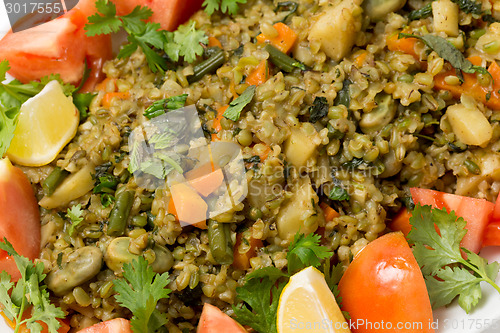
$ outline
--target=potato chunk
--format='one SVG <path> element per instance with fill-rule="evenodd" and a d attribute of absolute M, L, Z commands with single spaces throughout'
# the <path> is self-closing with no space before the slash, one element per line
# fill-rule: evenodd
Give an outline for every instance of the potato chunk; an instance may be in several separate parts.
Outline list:
<path fill-rule="evenodd" d="M 311 42 L 319 41 L 321 45 L 321 50 L 328 56 L 335 61 L 339 61 L 348 54 L 354 44 L 356 35 L 361 30 L 361 16 L 362 10 L 359 5 L 361 1 L 351 0 L 343 0 L 328 8 L 324 12 L 313 25 L 310 30 L 308 38 Z"/>
<path fill-rule="evenodd" d="M 300 231 L 302 233 L 307 234 L 315 231 L 318 227 L 319 218 L 324 218 L 322 213 L 317 205 L 319 199 L 316 193 L 312 187 L 311 182 L 309 177 L 300 177 L 294 187 L 292 197 L 283 205 L 279 212 L 276 220 L 278 233 L 281 239 L 292 241 L 296 233 Z"/>
<path fill-rule="evenodd" d="M 301 128 L 294 128 L 291 130 L 291 134 L 285 143 L 284 153 L 287 161 L 297 168 L 301 168 L 307 166 L 307 161 L 313 157 L 317 152 L 317 148 L 321 142 L 318 134 L 314 128 L 310 123 L 303 123 Z"/>
<path fill-rule="evenodd" d="M 447 33 L 446 34 L 451 37 L 457 37 L 459 33 L 459 9 L 458 5 L 454 3 L 450 0 L 440 0 L 432 2 L 432 10 L 434 23 L 434 27 L 435 31 Z"/>
<path fill-rule="evenodd" d="M 483 146 L 487 144 L 492 137 L 492 127 L 484 114 L 479 110 L 477 108 L 467 107 L 462 104 L 457 104 L 448 107 L 446 114 L 453 130 L 457 138 L 462 142 L 469 145 Z"/>

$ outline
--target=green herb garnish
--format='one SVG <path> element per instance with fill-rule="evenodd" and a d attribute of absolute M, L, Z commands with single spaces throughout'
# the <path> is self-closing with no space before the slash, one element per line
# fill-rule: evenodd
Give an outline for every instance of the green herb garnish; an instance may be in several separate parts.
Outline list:
<path fill-rule="evenodd" d="M 332 200 L 339 201 L 349 200 L 351 198 L 350 197 L 347 191 L 343 188 L 339 186 L 335 186 L 335 187 L 331 189 L 330 193 L 328 194 L 328 198 Z"/>
<path fill-rule="evenodd" d="M 325 97 L 315 97 L 313 104 L 309 109 L 310 117 L 308 122 L 315 123 L 324 117 L 328 115 L 329 107 L 327 100 Z"/>
<path fill-rule="evenodd" d="M 208 15 L 212 15 L 215 11 L 219 11 L 222 13 L 226 13 L 230 15 L 236 14 L 239 10 L 239 4 L 245 4 L 248 0 L 205 0 L 202 5 L 205 11 Z"/>
<path fill-rule="evenodd" d="M 484 67 L 474 65 L 453 45 L 444 38 L 436 35 L 428 34 L 423 36 L 413 35 L 415 34 L 400 33 L 398 38 L 416 38 L 420 40 L 427 46 L 432 50 L 436 52 L 440 57 L 447 61 L 456 69 L 462 71 L 466 73 L 473 73 L 490 74 Z"/>
<path fill-rule="evenodd" d="M 70 219 L 71 225 L 68 232 L 70 236 L 73 236 L 76 230 L 83 220 L 83 212 L 81 208 L 81 204 L 77 204 L 67 209 L 67 212 L 66 217 Z"/>
<path fill-rule="evenodd" d="M 165 114 L 165 110 L 175 110 L 184 107 L 186 100 L 188 96 L 186 93 L 181 95 L 175 96 L 160 100 L 156 101 L 144 111 L 144 116 L 150 119 Z"/>
<path fill-rule="evenodd" d="M 4 237 L 4 242 L 0 242 L 0 249 L 6 251 L 9 255 L 13 257 L 21 274 L 21 278 L 15 283 L 11 282 L 11 276 L 5 271 L 0 272 L 0 302 L 3 312 L 11 321 L 15 321 L 14 333 L 19 332 L 20 327 L 25 324 L 27 329 L 32 332 L 42 332 L 42 326 L 39 322 L 46 323 L 49 333 L 56 333 L 61 325 L 57 318 L 64 318 L 65 314 L 61 309 L 50 303 L 47 287 L 43 282 L 46 276 L 43 272 L 45 267 L 41 262 L 34 264 L 28 259 L 18 254 L 10 243 Z M 24 312 L 31 306 L 30 315 L 28 319 L 22 319 Z"/>
<path fill-rule="evenodd" d="M 161 274 L 154 273 L 148 263 L 142 256 L 130 262 L 123 265 L 123 275 L 124 279 L 117 279 L 113 281 L 114 285 L 114 290 L 119 293 L 115 297 L 120 305 L 129 309 L 132 313 L 131 325 L 135 333 L 154 333 L 168 321 L 165 313 L 161 313 L 156 307 L 159 300 L 164 299 L 169 297 L 170 290 L 166 288 L 169 282 L 169 276 L 168 272 Z"/>
<path fill-rule="evenodd" d="M 129 44 L 123 46 L 118 55 L 118 58 L 128 57 L 139 48 L 141 48 L 146 57 L 149 67 L 153 72 L 164 71 L 167 67 L 167 60 L 160 54 L 156 51 L 164 51 L 171 60 L 177 62 L 181 56 L 186 61 L 190 63 L 203 53 L 203 47 L 201 44 L 208 45 L 208 37 L 203 31 L 195 29 L 195 22 L 191 21 L 184 25 L 179 26 L 177 30 L 173 32 L 164 31 L 160 29 L 160 24 L 145 21 L 153 14 L 149 8 L 137 6 L 130 14 L 122 16 L 116 16 L 116 6 L 111 2 L 107 0 L 98 0 L 96 3 L 97 13 L 89 17 L 89 23 L 85 25 L 86 34 L 89 36 L 104 34 L 116 33 L 122 28 L 127 32 Z"/>
<path fill-rule="evenodd" d="M 238 97 L 231 102 L 226 110 L 223 115 L 224 117 L 233 121 L 237 121 L 240 117 L 240 115 L 245 106 L 249 104 L 252 100 L 255 94 L 256 86 L 252 85 L 247 87 L 243 93 Z"/>
<path fill-rule="evenodd" d="M 445 208 L 441 210 L 425 206 L 417 205 L 413 211 L 410 221 L 412 228 L 408 236 L 410 242 L 414 244 L 413 253 L 422 270 L 432 306 L 436 308 L 449 304 L 457 297 L 459 304 L 468 314 L 477 303 L 482 296 L 480 282 L 484 281 L 490 284 L 500 293 L 500 288 L 495 282 L 500 266 L 496 261 L 488 265 L 487 260 L 459 245 L 468 230 L 464 230 L 466 223 L 463 218 L 457 218 L 454 212 L 448 213 Z M 468 259 L 463 259 L 461 249 L 466 255 Z"/>

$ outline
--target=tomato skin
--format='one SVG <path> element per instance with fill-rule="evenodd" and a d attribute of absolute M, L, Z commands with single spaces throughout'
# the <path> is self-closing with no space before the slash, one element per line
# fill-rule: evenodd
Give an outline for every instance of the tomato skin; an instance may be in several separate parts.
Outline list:
<path fill-rule="evenodd" d="M 78 331 L 78 333 L 132 333 L 130 322 L 128 320 L 121 318 L 114 319 L 102 322 Z"/>
<path fill-rule="evenodd" d="M 429 205 L 440 209 L 445 208 L 449 212 L 453 210 L 458 217 L 462 217 L 467 222 L 466 226 L 467 232 L 460 245 L 473 252 L 478 253 L 482 247 L 485 230 L 495 206 L 494 204 L 484 199 L 479 199 L 456 195 L 427 189 L 415 188 L 411 188 L 410 191 L 414 202 L 423 205 Z"/>
<path fill-rule="evenodd" d="M 40 239 L 41 235 L 39 210 L 37 201 L 30 183 L 28 179 L 21 169 L 14 167 L 8 159 L 5 158 L 0 161 L 0 238 L 3 242 L 4 236 L 12 244 L 14 248 L 19 254 L 32 260 L 38 257 L 40 249 Z M 13 281 L 18 281 L 20 274 L 12 257 L 7 255 L 6 251 L 0 250 L 0 271 L 5 269 L 11 276 Z"/>
<path fill-rule="evenodd" d="M 434 332 L 430 325 L 433 321 L 431 306 L 423 276 L 408 244 L 402 233 L 394 232 L 385 235 L 369 243 L 363 250 L 359 252 L 348 267 L 339 283 L 339 289 L 342 300 L 342 309 L 349 312 L 353 323 L 360 323 L 361 319 L 367 324 L 361 325 L 355 325 L 351 331 L 361 333 L 384 332 L 413 332 L 417 333 Z M 410 329 L 396 329 L 399 322 L 414 327 Z M 385 326 L 381 326 L 382 320 Z"/>
<path fill-rule="evenodd" d="M 215 306 L 208 303 L 204 303 L 202 312 L 196 332 L 197 333 L 247 333 L 247 331 L 237 322 L 218 308 Z"/>

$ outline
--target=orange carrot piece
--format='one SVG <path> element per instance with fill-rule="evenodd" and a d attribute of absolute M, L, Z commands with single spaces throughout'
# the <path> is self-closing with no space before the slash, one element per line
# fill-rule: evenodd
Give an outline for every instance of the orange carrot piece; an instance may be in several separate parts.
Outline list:
<path fill-rule="evenodd" d="M 189 184 L 199 193 L 206 198 L 208 196 L 220 187 L 224 180 L 224 176 L 220 168 L 216 167 L 212 162 L 208 162 L 197 168 L 191 170 L 186 173 L 185 177 Z"/>
<path fill-rule="evenodd" d="M 263 161 L 267 158 L 269 154 L 272 150 L 271 147 L 270 147 L 266 145 L 266 147 L 259 155 L 261 161 Z"/>
<path fill-rule="evenodd" d="M 221 42 L 215 37 L 209 36 L 208 39 L 208 47 L 214 47 L 214 46 L 218 47 L 222 49 L 223 48 Z"/>
<path fill-rule="evenodd" d="M 329 222 L 340 215 L 338 212 L 324 202 L 320 202 L 320 207 L 323 211 L 324 217 L 327 222 Z"/>
<path fill-rule="evenodd" d="M 249 75 L 246 79 L 246 83 L 250 85 L 255 85 L 257 86 L 267 81 L 270 76 L 269 66 L 268 65 L 267 60 L 262 60 L 259 64 Z"/>
<path fill-rule="evenodd" d="M 289 52 L 295 43 L 297 39 L 297 34 L 288 26 L 282 22 L 278 22 L 272 26 L 278 31 L 278 36 L 271 38 L 267 37 L 262 33 L 256 37 L 259 44 L 268 42 L 269 43 L 281 51 L 285 53 Z"/>
<path fill-rule="evenodd" d="M 105 108 L 109 108 L 111 105 L 112 100 L 115 98 L 122 99 L 122 100 L 127 99 L 130 97 L 130 93 L 128 91 L 126 92 L 110 92 L 105 94 L 102 100 L 102 104 Z"/>
<path fill-rule="evenodd" d="M 361 68 L 366 59 L 367 55 L 367 52 L 363 52 L 355 58 L 354 63 L 357 68 Z"/>
<path fill-rule="evenodd" d="M 233 253 L 233 264 L 232 264 L 235 269 L 244 270 L 251 268 L 250 261 L 251 258 L 255 257 L 258 249 L 263 246 L 263 242 L 259 239 L 255 239 L 252 237 L 246 240 L 249 242 L 249 247 L 248 251 L 244 253 L 239 253 L 238 249 L 240 245 L 243 241 L 243 234 L 239 232 L 236 236 L 236 242 L 234 246 Z"/>
<path fill-rule="evenodd" d="M 389 228 L 394 231 L 400 231 L 407 237 L 408 233 L 410 232 L 412 227 L 409 220 L 412 215 L 407 208 L 403 207 L 388 225 Z"/>
<path fill-rule="evenodd" d="M 228 104 L 217 109 L 217 113 L 216 116 L 213 121 L 212 125 L 212 129 L 216 131 L 217 133 L 221 131 L 222 127 L 221 126 L 221 121 L 223 117 L 224 112 L 226 111 L 229 106 Z"/>
<path fill-rule="evenodd" d="M 455 98 L 459 98 L 464 93 L 470 95 L 477 100 L 480 101 L 493 110 L 500 110 L 500 95 L 499 91 L 500 87 L 500 67 L 494 60 L 488 68 L 488 70 L 494 81 L 493 85 L 485 87 L 478 82 L 476 74 L 463 73 L 464 82 L 459 85 L 450 85 L 446 83 L 445 78 L 448 76 L 455 76 L 456 74 L 454 69 L 439 74 L 434 77 L 434 88 L 440 90 L 448 90 Z M 482 59 L 478 57 L 470 57 L 469 60 L 475 65 L 480 65 Z"/>
<path fill-rule="evenodd" d="M 171 199 L 174 203 L 174 207 L 181 225 L 193 225 L 202 228 L 206 225 L 206 219 L 208 207 L 207 203 L 204 200 L 197 192 L 197 191 L 185 183 L 177 183 L 170 187 Z"/>
<path fill-rule="evenodd" d="M 96 85 L 95 89 L 99 91 L 106 91 L 109 82 L 112 82 L 112 86 L 114 87 L 113 91 L 115 91 L 117 88 L 116 83 L 116 79 L 108 77 Z"/>
<path fill-rule="evenodd" d="M 398 51 L 407 54 L 412 55 L 416 60 L 420 60 L 415 48 L 417 42 L 417 38 L 404 38 L 398 39 L 398 32 L 389 36 L 386 40 L 387 47 L 391 51 Z"/>

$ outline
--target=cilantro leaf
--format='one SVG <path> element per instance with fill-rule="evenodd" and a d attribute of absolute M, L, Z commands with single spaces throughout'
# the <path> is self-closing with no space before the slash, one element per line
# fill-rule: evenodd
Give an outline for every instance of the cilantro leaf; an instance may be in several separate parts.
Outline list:
<path fill-rule="evenodd" d="M 347 191 L 343 188 L 339 186 L 334 186 L 336 187 L 332 188 L 328 196 L 329 199 L 337 201 L 349 200 L 351 198 L 350 197 Z"/>
<path fill-rule="evenodd" d="M 89 106 L 93 99 L 97 94 L 93 93 L 78 93 L 73 95 L 73 102 L 79 111 L 81 120 L 87 118 Z"/>
<path fill-rule="evenodd" d="M 272 267 L 267 267 L 258 270 L 247 276 L 247 280 L 244 286 L 236 288 L 237 296 L 244 302 L 236 306 L 233 304 L 233 310 L 236 318 L 241 324 L 250 326 L 258 332 L 277 333 L 276 322 L 277 310 L 279 302 L 279 296 L 288 280 L 279 280 L 285 275 L 278 268 Z"/>
<path fill-rule="evenodd" d="M 212 15 L 216 10 L 220 10 L 222 13 L 226 13 L 230 15 L 236 14 L 239 10 L 239 4 L 243 4 L 247 3 L 247 0 L 205 0 L 202 5 L 205 9 L 205 11 L 208 15 Z"/>
<path fill-rule="evenodd" d="M 333 253 L 323 246 L 319 245 L 321 236 L 313 233 L 306 236 L 300 233 L 297 233 L 294 238 L 293 242 L 291 243 L 287 254 L 288 266 L 288 273 L 291 275 L 307 266 L 320 267 L 322 259 L 330 258 L 333 254 Z"/>
<path fill-rule="evenodd" d="M 485 259 L 470 251 L 459 246 L 466 233 L 465 227 L 466 223 L 461 217 L 457 218 L 454 212 L 447 213 L 446 209 L 434 209 L 429 206 L 423 206 L 417 205 L 414 210 L 410 219 L 412 228 L 408 236 L 410 242 L 414 244 L 413 253 L 423 272 L 432 306 L 437 308 L 448 304 L 457 297 L 459 305 L 468 313 L 476 306 L 481 296 L 480 282 L 484 281 L 490 284 L 500 293 L 500 288 L 495 282 L 500 265 L 496 262 L 489 264 Z M 467 255 L 467 259 L 463 259 L 461 249 Z"/>
<path fill-rule="evenodd" d="M 177 30 L 173 32 L 173 41 L 167 42 L 165 46 L 166 51 L 170 47 L 174 47 L 174 49 L 179 50 L 178 55 L 183 57 L 189 64 L 195 61 L 197 57 L 203 54 L 204 50 L 203 46 L 201 44 L 208 45 L 208 37 L 203 30 L 198 30 L 195 28 L 196 22 L 191 20 L 187 23 L 179 26 Z M 171 59 L 176 61 L 179 59 Z"/>
<path fill-rule="evenodd" d="M 121 16 L 116 16 L 116 6 L 111 2 L 107 0 L 98 0 L 96 4 L 98 12 L 89 18 L 89 23 L 84 27 L 88 36 L 103 34 L 117 33 L 122 27 L 127 32 L 129 44 L 123 46 L 118 54 L 118 58 L 128 57 L 139 48 L 143 51 L 148 65 L 152 72 L 163 72 L 167 67 L 167 61 L 163 56 L 162 50 L 172 61 L 178 61 L 180 57 L 191 64 L 200 55 L 205 51 L 203 45 L 208 45 L 208 37 L 204 31 L 195 29 L 195 22 L 191 21 L 184 25 L 180 25 L 176 31 L 170 32 L 161 30 L 160 23 L 146 22 L 153 13 L 149 8 L 139 6 L 135 7 L 133 11 L 127 15 Z"/>
<path fill-rule="evenodd" d="M 45 278 L 43 263 L 34 264 L 28 259 L 17 254 L 11 243 L 10 244 L 5 237 L 4 242 L 0 242 L 0 248 L 13 257 L 21 274 L 21 278 L 15 284 L 10 281 L 10 275 L 4 271 L 0 274 L 0 303 L 3 311 L 8 318 L 16 323 L 15 331 L 17 332 L 20 326 L 26 324 L 26 327 L 32 332 L 41 332 L 42 328 L 39 322 L 46 323 L 49 333 L 56 333 L 60 326 L 58 318 L 64 318 L 64 313 L 61 309 L 50 303 L 49 294 L 46 285 L 42 283 Z M 31 306 L 31 315 L 26 319 L 22 319 L 24 311 Z"/>
<path fill-rule="evenodd" d="M 129 309 L 133 314 L 131 324 L 135 332 L 153 333 L 167 322 L 166 314 L 160 313 L 156 308 L 158 301 L 169 297 L 170 290 L 166 288 L 169 282 L 169 273 L 155 274 L 147 262 L 143 257 L 139 257 L 138 259 L 123 265 L 123 275 L 125 279 L 118 279 L 113 282 L 115 291 L 119 293 L 115 297 L 120 305 Z"/>
<path fill-rule="evenodd" d="M 97 0 L 95 3 L 97 11 L 96 13 L 88 18 L 88 23 L 85 25 L 86 35 L 90 37 L 101 34 L 117 33 L 122 26 L 122 22 L 116 15 L 116 7 L 114 3 L 107 0 Z"/>
<path fill-rule="evenodd" d="M 82 216 L 83 212 L 81 208 L 81 204 L 77 204 L 67 209 L 67 212 L 66 217 L 70 219 L 71 225 L 68 232 L 70 236 L 73 236 L 76 230 L 83 220 Z"/>
<path fill-rule="evenodd" d="M 245 106 L 249 104 L 252 100 L 255 94 L 256 86 L 252 85 L 247 87 L 243 93 L 238 97 L 231 102 L 226 110 L 223 115 L 224 117 L 233 121 L 237 121 L 240 117 L 240 115 Z"/>
<path fill-rule="evenodd" d="M 455 69 L 460 70 L 466 73 L 473 73 L 490 74 L 484 67 L 474 65 L 453 45 L 444 38 L 436 35 L 428 34 L 423 36 L 413 35 L 415 34 L 400 33 L 398 38 L 416 38 L 420 40 L 426 44 L 430 49 L 435 51 L 439 56 L 450 63 Z"/>

